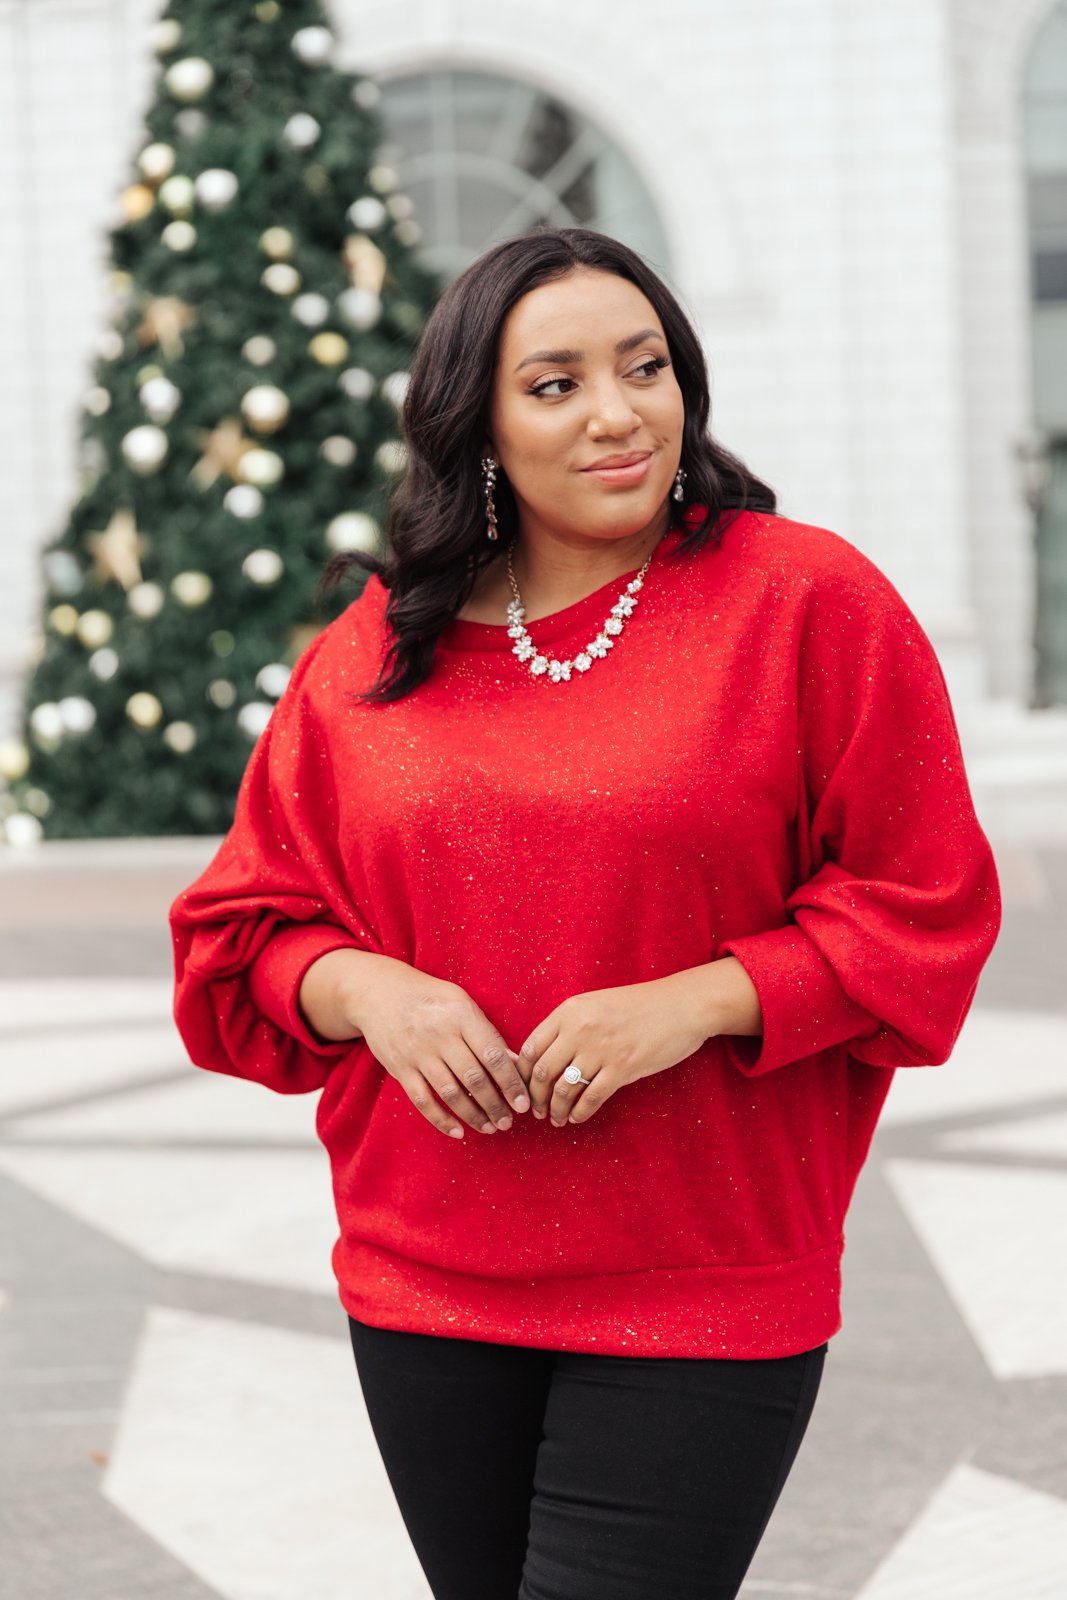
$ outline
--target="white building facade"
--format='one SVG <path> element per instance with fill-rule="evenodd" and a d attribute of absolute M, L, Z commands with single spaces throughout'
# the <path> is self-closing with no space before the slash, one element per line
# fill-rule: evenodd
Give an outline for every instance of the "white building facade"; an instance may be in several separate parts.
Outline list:
<path fill-rule="evenodd" d="M 714 432 L 777 490 L 784 514 L 835 529 L 868 553 L 895 582 L 935 642 L 977 762 L 1009 749 L 1064 760 L 1063 712 L 1031 709 L 1067 698 L 1057 675 L 1067 618 L 1045 604 L 1046 662 L 1035 658 L 1041 584 L 1057 571 L 1067 526 L 1049 521 L 1050 445 L 1067 426 L 1067 287 L 1057 277 L 1067 251 L 1067 5 L 1043 0 L 827 0 L 668 0 L 576 6 L 561 0 L 332 0 L 338 65 L 376 75 L 391 152 L 417 205 L 428 254 L 455 271 L 481 246 L 542 216 L 602 227 L 639 247 L 676 290 L 700 330 L 712 375 Z M 0 212 L 5 240 L 0 448 L 0 733 L 12 730 L 19 678 L 39 619 L 36 549 L 61 529 L 75 488 L 79 419 L 93 348 L 106 322 L 104 231 L 129 174 L 155 69 L 148 38 L 161 6 L 148 0 L 0 0 Z M 529 172 L 529 115 L 553 159 Z"/>

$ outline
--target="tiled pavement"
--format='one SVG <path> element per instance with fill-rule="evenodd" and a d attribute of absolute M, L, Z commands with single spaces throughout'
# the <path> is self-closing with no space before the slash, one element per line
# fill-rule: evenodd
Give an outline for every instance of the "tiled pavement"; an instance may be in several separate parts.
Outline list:
<path fill-rule="evenodd" d="M 50 847 L 32 859 L 0 861 L 0 1439 L 0 1594 L 22 1600 L 425 1600 L 427 1593 L 398 1517 L 361 1406 L 344 1319 L 329 1270 L 333 1223 L 325 1156 L 313 1137 L 313 1096 L 283 1097 L 189 1067 L 170 1019 L 170 956 L 165 907 L 211 852 L 209 840 Z M 801 1455 L 746 1585 L 745 1600 L 1067 1600 L 1067 852 L 1002 851 L 1006 925 L 954 1058 L 945 1068 L 899 1073 L 850 1217 L 843 1330 L 832 1343 L 822 1393 Z"/>

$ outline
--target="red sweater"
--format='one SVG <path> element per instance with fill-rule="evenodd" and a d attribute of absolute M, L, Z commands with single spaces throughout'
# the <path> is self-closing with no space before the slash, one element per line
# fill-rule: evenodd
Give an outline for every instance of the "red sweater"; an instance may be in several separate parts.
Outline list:
<path fill-rule="evenodd" d="M 946 1060 L 999 927 L 1000 899 L 991 850 L 975 816 L 943 676 L 930 643 L 898 592 L 870 561 L 835 532 L 752 511 L 733 518 L 720 546 L 670 559 L 682 536 L 672 529 L 656 548 L 637 607 L 611 653 L 565 683 L 535 677 L 514 657 L 505 625 L 454 621 L 440 638 L 430 678 L 393 705 L 353 705 L 345 693 L 371 684 L 385 648 L 385 590 L 378 579 L 308 646 L 248 762 L 232 827 L 209 866 L 170 908 L 176 967 L 175 1018 L 193 1063 L 289 1093 L 322 1089 L 316 1127 L 330 1157 L 339 1230 L 332 1260 L 344 1309 L 377 1326 L 550 1348 L 637 1355 L 763 1358 L 805 1351 L 838 1331 L 843 1219 L 894 1069 Z M 763 1037 L 713 1037 L 677 1066 L 620 1088 L 587 1124 L 558 1127 L 519 1114 L 508 1132 L 454 1141 L 429 1124 L 361 1040 L 321 1042 L 300 1019 L 295 998 L 309 964 L 339 946 L 381 952 L 464 987 L 513 1049 L 569 994 L 658 978 L 733 953 L 753 978 L 763 1011 Z M 528 628 L 536 644 L 565 659 L 593 637 L 631 573 Z"/>

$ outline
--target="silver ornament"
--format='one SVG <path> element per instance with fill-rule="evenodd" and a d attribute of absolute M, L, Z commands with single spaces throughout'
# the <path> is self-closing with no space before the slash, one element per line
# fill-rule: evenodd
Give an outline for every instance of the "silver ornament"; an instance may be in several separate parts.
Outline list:
<path fill-rule="evenodd" d="M 166 457 L 169 447 L 167 436 L 158 426 L 146 424 L 133 429 L 124 436 L 121 446 L 123 455 L 129 465 L 137 472 L 146 475 L 156 472 Z"/>
<path fill-rule="evenodd" d="M 209 62 L 200 57 L 187 57 L 174 63 L 163 75 L 164 85 L 174 98 L 187 103 L 202 99 L 214 82 L 214 72 Z"/>
<path fill-rule="evenodd" d="M 296 113 L 288 120 L 282 131 L 282 136 L 292 149 L 299 151 L 305 151 L 313 147 L 321 136 L 321 127 L 314 117 L 307 113 Z"/>
<path fill-rule="evenodd" d="M 329 29 L 321 26 L 308 26 L 298 30 L 292 37 L 291 46 L 293 51 L 304 64 L 310 66 L 323 66 L 329 62 L 334 49 L 334 38 Z"/>
<path fill-rule="evenodd" d="M 205 170 L 198 175 L 194 185 L 196 196 L 204 209 L 211 213 L 217 213 L 224 210 L 232 203 L 238 192 L 239 184 L 236 175 L 228 169 L 212 168 Z"/>

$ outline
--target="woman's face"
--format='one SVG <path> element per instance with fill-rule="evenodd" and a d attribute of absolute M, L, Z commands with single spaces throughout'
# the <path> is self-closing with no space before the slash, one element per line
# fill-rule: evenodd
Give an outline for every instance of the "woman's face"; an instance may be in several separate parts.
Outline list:
<path fill-rule="evenodd" d="M 600 270 L 582 268 L 528 292 L 511 309 L 501 330 L 492 392 L 490 453 L 498 460 L 514 492 L 524 535 L 542 531 L 568 539 L 605 540 L 634 534 L 669 516 L 669 496 L 680 461 L 684 418 L 683 401 L 660 320 L 647 297 L 630 281 Z M 644 464 L 628 470 L 589 471 L 600 460 L 615 456 L 644 458 Z"/>

